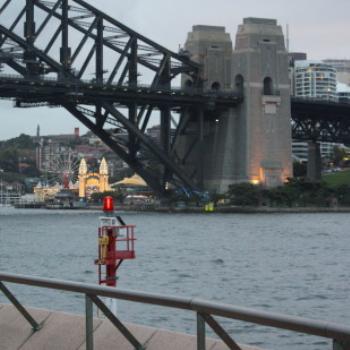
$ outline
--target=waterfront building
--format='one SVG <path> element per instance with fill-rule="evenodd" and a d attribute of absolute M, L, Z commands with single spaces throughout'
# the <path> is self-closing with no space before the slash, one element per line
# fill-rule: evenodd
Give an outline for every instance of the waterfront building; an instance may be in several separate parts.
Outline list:
<path fill-rule="evenodd" d="M 330 101 L 338 101 L 337 84 L 337 70 L 331 65 L 322 61 L 315 61 L 303 59 L 299 59 L 307 56 L 300 53 L 290 54 L 290 79 L 292 87 L 292 94 L 296 97 L 327 100 Z M 294 158 L 303 162 L 307 162 L 308 158 L 308 143 L 303 141 L 293 140 L 292 146 L 292 150 Z M 334 148 L 339 144 L 328 142 L 320 142 L 321 159 L 328 159 L 332 156 Z"/>
<path fill-rule="evenodd" d="M 141 178 L 138 174 L 134 174 L 134 175 L 130 177 L 126 177 L 120 181 L 117 182 L 111 185 L 111 187 L 117 189 L 117 188 L 122 189 L 125 193 L 144 194 L 148 194 L 148 195 L 152 194 L 152 191 L 142 177 Z"/>
<path fill-rule="evenodd" d="M 323 99 L 323 100 L 336 101 L 337 99 L 336 86 L 337 88 L 336 70 L 334 67 L 321 61 L 301 60 L 303 61 L 295 61 L 294 66 L 294 85 L 293 90 L 296 97 L 310 98 Z"/>
<path fill-rule="evenodd" d="M 350 103 L 350 85 L 345 84 L 340 82 L 338 82 L 337 87 L 337 93 L 338 101 L 341 102 L 346 103 Z"/>
<path fill-rule="evenodd" d="M 297 61 L 303 61 L 307 60 L 307 55 L 306 53 L 298 52 L 291 52 L 288 54 L 289 60 L 289 75 L 290 85 L 291 95 L 293 96 L 295 95 L 294 88 L 295 84 L 294 82 L 295 78 L 294 69 L 296 60 Z"/>
<path fill-rule="evenodd" d="M 47 185 L 49 184 L 44 184 L 40 182 L 34 187 L 34 191 L 35 201 L 40 202 L 46 202 L 47 200 L 54 199 L 54 198 L 60 191 L 62 187 L 57 183 L 52 186 Z"/>

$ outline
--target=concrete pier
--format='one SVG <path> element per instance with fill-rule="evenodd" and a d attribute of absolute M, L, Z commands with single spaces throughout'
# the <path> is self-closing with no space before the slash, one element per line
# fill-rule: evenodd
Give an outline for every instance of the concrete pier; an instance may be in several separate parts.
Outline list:
<path fill-rule="evenodd" d="M 27 309 L 30 313 L 42 326 L 41 330 L 34 332 L 29 324 L 19 312 L 11 305 L 0 305 L 0 350 L 83 350 L 86 348 L 85 343 L 85 316 L 38 309 Z M 147 350 L 197 350 L 196 336 L 132 324 L 124 324 Z M 134 350 L 132 346 L 124 337 L 108 320 L 94 318 L 94 348 L 97 350 L 107 350 L 111 349 Z M 207 350 L 226 350 L 229 348 L 220 341 L 213 339 L 207 339 Z M 257 350 L 259 349 L 242 345 L 242 350 Z"/>

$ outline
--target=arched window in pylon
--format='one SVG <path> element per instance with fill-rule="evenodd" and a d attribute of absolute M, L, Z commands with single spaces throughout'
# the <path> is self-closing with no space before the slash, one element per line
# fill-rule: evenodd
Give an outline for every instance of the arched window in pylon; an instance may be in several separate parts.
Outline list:
<path fill-rule="evenodd" d="M 239 94 L 243 95 L 244 89 L 244 79 L 242 75 L 240 74 L 235 77 L 235 89 Z"/>
<path fill-rule="evenodd" d="M 188 89 L 193 87 L 193 81 L 191 79 L 187 79 L 185 82 L 185 88 L 189 88 Z"/>
<path fill-rule="evenodd" d="M 221 86 L 219 82 L 216 81 L 212 83 L 211 88 L 211 89 L 215 91 L 219 91 L 221 88 Z"/>
<path fill-rule="evenodd" d="M 264 81 L 263 82 L 263 94 L 267 96 L 269 95 L 273 95 L 273 82 L 271 77 L 265 77 Z"/>

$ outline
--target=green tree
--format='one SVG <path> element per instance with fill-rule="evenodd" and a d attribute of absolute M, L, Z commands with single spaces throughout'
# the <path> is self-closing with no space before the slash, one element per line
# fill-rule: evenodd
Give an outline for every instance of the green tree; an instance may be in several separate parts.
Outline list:
<path fill-rule="evenodd" d="M 5 171 L 8 172 L 17 172 L 18 170 L 18 152 L 16 148 L 10 147 L 11 148 L 0 149 L 0 168 Z"/>
<path fill-rule="evenodd" d="M 31 136 L 24 134 L 20 134 L 18 137 L 14 138 L 8 140 L 3 143 L 3 147 L 13 147 L 19 149 L 34 149 L 35 147 L 35 142 L 34 144 L 33 139 Z"/>
<path fill-rule="evenodd" d="M 306 163 L 298 162 L 294 162 L 293 165 L 293 176 L 296 177 L 306 177 L 307 173 L 307 167 Z"/>
<path fill-rule="evenodd" d="M 347 154 L 344 148 L 342 148 L 335 146 L 333 149 L 333 153 L 331 159 L 335 166 L 341 166 L 343 163 L 343 161 Z"/>
<path fill-rule="evenodd" d="M 350 206 L 350 186 L 346 185 L 341 185 L 335 189 L 335 193 L 334 194 L 338 201 L 339 205 L 346 206 Z"/>
<path fill-rule="evenodd" d="M 262 198 L 262 192 L 260 187 L 247 183 L 240 184 L 230 185 L 227 194 L 229 200 L 232 205 L 249 206 L 259 206 Z"/>

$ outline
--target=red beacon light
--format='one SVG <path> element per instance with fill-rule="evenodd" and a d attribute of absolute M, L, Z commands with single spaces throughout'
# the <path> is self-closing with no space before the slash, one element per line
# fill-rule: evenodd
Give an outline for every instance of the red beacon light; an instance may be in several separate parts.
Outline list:
<path fill-rule="evenodd" d="M 106 196 L 103 200 L 103 208 L 104 216 L 100 217 L 100 221 L 98 233 L 98 257 L 95 261 L 95 264 L 98 265 L 98 270 L 99 284 L 112 287 L 116 287 L 117 281 L 117 271 L 124 260 L 131 259 L 135 259 L 135 242 L 136 238 L 134 233 L 135 225 L 128 225 L 123 221 L 121 217 L 114 215 L 114 202 L 112 196 Z"/>
<path fill-rule="evenodd" d="M 114 202 L 113 197 L 109 196 L 105 196 L 103 200 L 103 210 L 106 214 L 110 214 L 114 212 Z"/>

